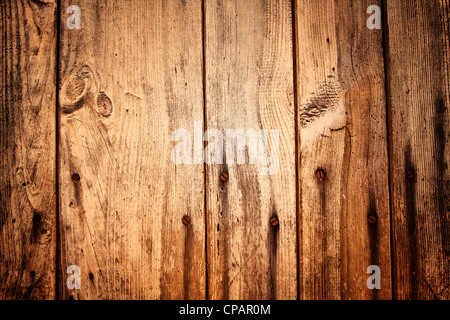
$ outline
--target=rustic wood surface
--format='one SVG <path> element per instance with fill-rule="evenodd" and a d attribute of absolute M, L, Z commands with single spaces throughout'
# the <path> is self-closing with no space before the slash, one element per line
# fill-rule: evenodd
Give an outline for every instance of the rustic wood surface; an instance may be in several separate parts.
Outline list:
<path fill-rule="evenodd" d="M 297 295 L 296 220 L 295 139 L 291 5 L 290 1 L 211 0 L 205 3 L 206 128 L 224 132 L 228 129 L 279 130 L 279 173 L 271 175 L 262 175 L 265 166 L 260 161 L 256 164 L 239 164 L 226 153 L 224 164 L 208 166 L 206 184 L 207 206 L 209 299 L 295 299 Z M 219 179 L 222 172 L 226 172 L 230 178 L 224 182 Z M 276 226 L 271 226 L 270 219 L 276 217 L 280 223 Z M 255 147 L 249 142 L 248 149 Z M 228 139 L 225 148 L 229 148 Z M 277 150 L 268 150 L 273 154 Z"/>
<path fill-rule="evenodd" d="M 50 0 L 0 0 L 1 77 L 0 150 L 0 299 L 345 299 L 449 299 L 450 214 L 449 135 L 450 73 L 449 0 L 187 0 L 88 1 Z M 264 129 L 268 139 L 248 139 L 240 154 L 237 144 L 242 135 L 227 137 L 228 130 L 253 130 L 259 136 Z M 382 29 L 367 28 L 368 6 L 379 6 L 382 14 Z M 381 268 L 381 290 L 369 290 L 367 268 L 373 264 Z M 69 5 L 81 8 L 81 29 L 68 29 Z M 81 289 L 69 289 L 67 267 L 79 266 Z M 267 174 L 260 152 L 278 157 L 273 174 Z M 257 162 L 251 162 L 256 147 Z"/>
<path fill-rule="evenodd" d="M 389 197 L 385 91 L 383 54 L 381 30 L 369 30 L 366 25 L 367 16 L 360 14 L 373 4 L 381 5 L 375 1 L 344 1 L 312 0 L 298 2 L 296 8 L 297 18 L 298 94 L 299 108 L 298 117 L 300 132 L 300 178 L 301 270 L 300 291 L 303 299 L 391 299 Z M 377 265 L 382 269 L 382 290 L 369 290 L 366 285 L 367 269 L 369 265 Z M 376 219 L 373 223 L 369 223 L 369 217 Z"/>
<path fill-rule="evenodd" d="M 393 251 L 393 273 L 394 295 L 396 299 L 450 299 L 449 259 L 450 255 L 450 201 L 449 151 L 448 146 L 449 132 L 450 60 L 449 33 L 449 0 L 417 1 L 407 4 L 403 1 L 387 1 L 387 21 L 389 25 L 395 24 L 402 27 L 389 28 L 388 43 L 388 63 L 390 128 L 392 217 Z"/>
<path fill-rule="evenodd" d="M 0 69 L 1 74 L 0 176 L 0 299 L 55 299 L 56 261 L 56 203 L 57 199 L 56 186 L 56 111 L 57 31 L 55 21 L 57 13 L 56 1 L 47 1 L 47 3 L 23 1 L 2 1 L 0 29 L 1 38 Z"/>
<path fill-rule="evenodd" d="M 94 2 L 83 2 L 83 26 L 79 31 L 65 28 L 66 14 L 61 18 L 60 101 L 60 156 L 59 160 L 61 263 L 60 278 L 66 278 L 66 266 L 77 265 L 82 272 L 81 290 L 68 290 L 64 282 L 60 282 L 61 298 L 91 299 L 204 299 L 206 275 L 205 267 L 204 182 L 202 166 L 176 166 L 171 160 L 171 133 L 178 128 L 190 128 L 195 120 L 203 118 L 202 63 L 202 9 L 200 1 L 190 1 L 189 5 L 182 1 L 133 1 L 134 11 L 126 2 L 110 0 L 98 5 Z M 185 215 L 191 216 L 191 224 L 186 226 L 181 222 Z M 62 8 L 68 7 L 70 1 L 62 1 Z"/>

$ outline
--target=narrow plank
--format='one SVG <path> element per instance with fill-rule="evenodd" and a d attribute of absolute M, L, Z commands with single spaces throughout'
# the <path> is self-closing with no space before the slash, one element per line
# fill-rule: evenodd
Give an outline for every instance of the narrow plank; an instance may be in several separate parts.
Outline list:
<path fill-rule="evenodd" d="M 1 48 L 0 57 L 1 96 L 0 129 L 0 299 L 53 299 L 55 295 L 56 211 L 56 157 L 56 33 L 56 1 L 37 2 L 31 1 L 2 1 L 0 5 L 1 12 L 0 25 Z"/>
<path fill-rule="evenodd" d="M 449 139 L 449 105 L 450 89 L 449 64 L 450 58 L 449 35 L 449 0 L 392 1 L 388 0 L 386 5 L 389 30 L 388 35 L 388 70 L 390 123 L 391 139 L 390 143 L 391 155 L 393 255 L 394 299 L 449 299 L 450 275 L 449 261 L 450 253 L 450 213 Z"/>
<path fill-rule="evenodd" d="M 206 125 L 207 133 L 206 156 L 214 145 L 214 141 L 227 139 L 222 154 L 218 148 L 215 153 L 225 160 L 207 164 L 207 240 L 209 299 L 297 299 L 296 212 L 295 129 L 293 85 L 292 8 L 291 1 L 206 0 L 205 5 Z M 253 140 L 249 136 L 239 139 L 246 147 L 238 153 L 245 156 L 245 161 L 237 159 L 237 139 L 226 138 L 229 129 L 245 131 L 251 129 L 258 135 L 260 129 L 268 130 L 269 142 Z M 259 150 L 273 156 L 278 153 L 278 163 L 272 159 L 273 172 L 263 172 L 267 168 L 261 156 L 253 162 L 253 153 Z M 280 223 L 273 227 L 269 220 L 276 216 Z M 228 180 L 222 181 L 220 177 L 222 173 L 228 173 Z M 271 136 L 278 129 L 279 140 Z"/>
<path fill-rule="evenodd" d="M 201 1 L 132 1 L 73 1 L 63 0 L 61 10 L 61 64 L 60 112 L 61 134 L 59 168 L 60 183 L 61 239 L 61 299 L 204 299 L 206 275 L 205 257 L 204 186 L 203 166 L 175 165 L 170 156 L 176 143 L 171 141 L 172 133 L 182 127 L 192 132 L 194 120 L 203 120 L 202 59 L 202 18 Z M 81 273 L 81 290 L 69 290 L 66 286 L 66 267 L 77 264 Z M 81 29 L 68 29 L 65 24 L 70 15 L 65 12 L 69 5 L 78 5 L 81 10 Z M 187 214 L 192 222 L 186 227 L 181 220 Z"/>
<path fill-rule="evenodd" d="M 371 5 L 380 5 L 380 1 L 322 0 L 302 0 L 296 2 L 297 54 L 297 68 L 299 112 L 298 117 L 300 153 L 300 168 L 299 183 L 301 208 L 300 233 L 300 290 L 302 299 L 391 299 L 389 190 L 388 185 L 388 165 L 384 69 L 381 30 L 371 30 L 367 28 L 367 8 Z M 375 264 L 381 268 L 382 290 L 368 290 L 366 268 Z M 375 223 L 369 223 L 369 216 L 374 216 Z"/>

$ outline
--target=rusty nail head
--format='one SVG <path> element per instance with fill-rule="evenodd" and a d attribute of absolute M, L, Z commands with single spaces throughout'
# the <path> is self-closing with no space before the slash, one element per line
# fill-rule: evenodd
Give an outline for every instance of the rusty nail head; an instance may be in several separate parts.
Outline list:
<path fill-rule="evenodd" d="M 79 174 L 78 173 L 74 173 L 72 176 L 72 180 L 75 182 L 81 181 L 80 180 L 81 178 Z"/>
<path fill-rule="evenodd" d="M 187 225 L 191 223 L 191 218 L 189 216 L 185 215 L 182 220 L 182 223 L 185 225 Z"/>
<path fill-rule="evenodd" d="M 377 217 L 373 215 L 370 215 L 368 218 L 369 223 L 371 224 L 375 224 L 377 220 Z"/>
<path fill-rule="evenodd" d="M 222 182 L 226 182 L 227 181 L 229 177 L 227 173 L 223 172 L 225 173 L 223 173 L 220 175 L 220 179 Z"/>
<path fill-rule="evenodd" d="M 279 221 L 277 217 L 272 217 L 270 220 L 270 224 L 273 226 L 277 226 L 279 223 Z"/>
<path fill-rule="evenodd" d="M 415 179 L 415 171 L 411 169 L 407 171 L 407 178 L 411 180 Z"/>
<path fill-rule="evenodd" d="M 319 181 L 324 181 L 326 177 L 325 171 L 322 169 L 318 169 L 316 172 L 316 176 Z"/>

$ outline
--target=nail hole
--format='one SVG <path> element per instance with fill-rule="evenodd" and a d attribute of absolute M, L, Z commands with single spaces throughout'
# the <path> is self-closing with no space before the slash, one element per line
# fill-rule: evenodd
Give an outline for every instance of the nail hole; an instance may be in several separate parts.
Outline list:
<path fill-rule="evenodd" d="M 41 222 L 41 218 L 40 214 L 35 214 L 33 217 L 33 222 L 35 225 L 39 225 Z"/>

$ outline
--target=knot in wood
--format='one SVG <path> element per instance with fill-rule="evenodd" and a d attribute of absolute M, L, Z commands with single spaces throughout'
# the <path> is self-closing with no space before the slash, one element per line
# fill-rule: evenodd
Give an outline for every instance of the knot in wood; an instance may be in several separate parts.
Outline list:
<path fill-rule="evenodd" d="M 112 103 L 110 99 L 105 93 L 101 92 L 97 98 L 97 109 L 99 114 L 104 117 L 110 117 L 113 111 L 113 107 Z"/>

